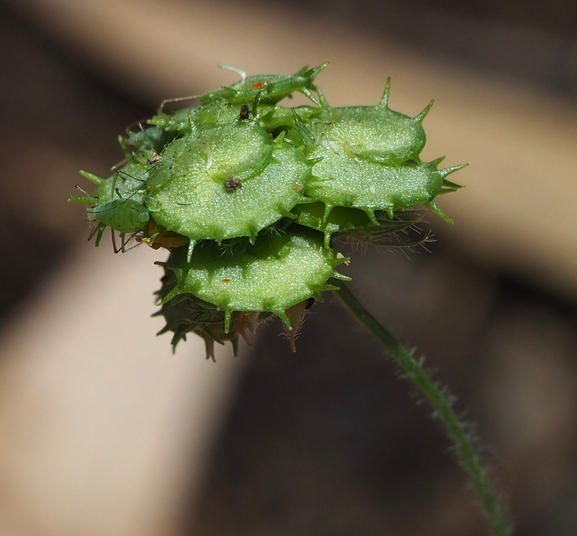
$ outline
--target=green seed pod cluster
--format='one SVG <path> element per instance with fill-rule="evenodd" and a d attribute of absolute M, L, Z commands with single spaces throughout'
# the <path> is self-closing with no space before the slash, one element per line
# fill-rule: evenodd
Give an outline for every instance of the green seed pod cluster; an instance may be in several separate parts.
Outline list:
<path fill-rule="evenodd" d="M 304 68 L 293 75 L 262 75 L 247 77 L 240 70 L 241 81 L 204 95 L 192 105 L 169 114 L 162 111 L 119 140 L 126 159 L 114 168 L 110 177 L 102 178 L 83 170 L 82 174 L 96 185 L 94 192 L 70 199 L 87 204 L 87 219 L 92 222 L 97 246 L 106 227 L 121 235 L 118 250 L 124 250 L 131 239 L 170 251 L 158 300 L 166 325 L 162 332 L 173 331 L 173 347 L 191 331 L 205 339 L 208 356 L 213 356 L 213 345 L 230 339 L 236 351 L 238 337 L 243 337 L 261 321 L 275 314 L 284 322 L 294 348 L 294 333 L 305 310 L 327 290 L 334 289 L 330 278 L 347 279 L 336 267 L 349 260 L 335 250 L 334 236 L 381 237 L 409 228 L 418 220 L 412 211 L 419 205 L 427 206 L 447 221 L 451 221 L 435 203 L 436 196 L 460 188 L 445 177 L 464 166 L 438 169 L 441 159 L 423 163 L 419 157 L 426 140 L 422 123 L 432 103 L 414 118 L 389 109 L 389 81 L 377 106 L 331 107 L 314 81 L 327 64 L 312 69 Z M 285 107 L 280 101 L 299 92 L 310 99 L 310 106 Z"/>

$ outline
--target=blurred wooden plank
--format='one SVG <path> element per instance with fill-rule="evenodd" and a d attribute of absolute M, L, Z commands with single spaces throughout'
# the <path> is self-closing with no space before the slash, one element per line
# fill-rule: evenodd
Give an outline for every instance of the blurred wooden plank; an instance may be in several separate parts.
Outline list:
<path fill-rule="evenodd" d="M 62 269 L 53 284 L 28 304 L 24 316 L 17 316 L 1 335 L 0 400 L 0 533 L 31 536 L 92 535 L 129 536 L 134 535 L 178 535 L 178 521 L 184 493 L 193 502 L 203 476 L 213 434 L 217 432 L 242 361 L 232 357 L 229 345 L 217 348 L 217 364 L 205 360 L 203 340 L 193 336 L 172 355 L 169 335 L 155 337 L 164 322 L 149 317 L 156 310 L 151 292 L 157 288 L 161 269 L 152 262 L 166 256 L 143 247 L 112 259 L 112 252 L 83 245 L 82 255 Z"/>

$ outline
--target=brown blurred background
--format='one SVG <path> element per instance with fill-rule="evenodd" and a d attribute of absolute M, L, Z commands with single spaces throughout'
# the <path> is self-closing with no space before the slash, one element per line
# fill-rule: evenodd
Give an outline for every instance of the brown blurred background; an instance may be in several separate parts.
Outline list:
<path fill-rule="evenodd" d="M 453 227 L 428 214 L 437 241 L 414 254 L 360 249 L 352 252 L 352 287 L 375 315 L 427 360 L 437 379 L 457 396 L 456 409 L 472 424 L 489 471 L 504 499 L 517 536 L 569 536 L 577 533 L 577 234 L 573 219 L 577 182 L 577 3 L 560 0 L 532 2 L 373 1 L 247 2 L 140 1 L 4 0 L 0 17 L 0 147 L 2 151 L 0 213 L 0 319 L 3 323 L 0 379 L 0 535 L 111 534 L 318 536 L 379 535 L 475 536 L 488 533 L 473 494 L 431 412 L 371 338 L 350 319 L 334 298 L 312 308 L 298 341 L 299 353 L 292 355 L 278 323 L 262 328 L 254 347 L 232 360 L 226 347 L 215 364 L 203 361 L 202 346 L 190 340 L 172 357 L 166 335 L 155 342 L 151 291 L 157 286 L 151 258 L 139 250 L 115 257 L 108 245 L 92 252 L 81 207 L 66 204 L 82 168 L 102 175 L 123 156 L 115 139 L 127 126 L 152 114 L 162 98 L 196 94 L 235 81 L 234 74 L 217 69 L 218 62 L 238 66 L 250 73 L 293 73 L 305 64 L 332 63 L 317 80 L 333 105 L 377 103 L 388 75 L 392 77 L 391 107 L 415 115 L 432 97 L 437 100 L 425 123 L 429 138 L 425 158 L 447 154 L 446 165 L 470 162 L 455 178 L 467 187 L 440 202 L 457 223 Z M 136 281 L 137 262 L 146 262 L 146 279 Z M 74 349 L 67 359 L 57 346 L 63 339 Z M 61 429 L 50 422 L 68 423 L 72 414 L 80 425 Z M 114 310 L 127 322 L 115 331 Z M 102 340 L 114 342 L 91 354 Z M 86 403 L 86 390 L 93 390 L 92 406 Z M 130 318 L 132 306 L 143 316 Z M 50 324 L 61 313 L 62 323 Z"/>

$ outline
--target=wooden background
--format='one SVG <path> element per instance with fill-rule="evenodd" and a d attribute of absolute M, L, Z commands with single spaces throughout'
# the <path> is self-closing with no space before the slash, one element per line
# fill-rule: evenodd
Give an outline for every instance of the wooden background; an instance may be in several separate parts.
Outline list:
<path fill-rule="evenodd" d="M 470 163 L 457 177 L 467 188 L 440 200 L 457 225 L 450 227 L 428 216 L 438 241 L 414 256 L 369 250 L 353 252 L 354 287 L 369 307 L 419 353 L 459 398 L 458 409 L 476 422 L 485 456 L 520 535 L 573 534 L 577 521 L 577 414 L 576 363 L 577 235 L 573 223 L 577 160 L 577 46 L 566 25 L 573 15 L 568 5 L 564 16 L 513 17 L 506 7 L 462 12 L 451 4 L 387 3 L 241 3 L 30 0 L 4 3 L 0 27 L 0 138 L 2 150 L 0 237 L 2 252 L 0 367 L 0 535 L 151 534 L 484 535 L 484 522 L 437 426 L 371 340 L 332 301 L 316 306 L 299 339 L 299 354 L 291 355 L 277 325 L 263 329 L 255 348 L 233 360 L 224 347 L 216 365 L 203 361 L 203 345 L 193 337 L 172 356 L 167 336 L 154 338 L 160 320 L 150 318 L 159 271 L 152 263 L 164 255 L 140 249 L 118 256 L 86 244 L 81 208 L 65 204 L 83 168 L 102 175 L 121 157 L 115 137 L 128 125 L 150 114 L 162 98 L 196 94 L 234 81 L 234 74 L 217 69 L 218 62 L 242 67 L 249 73 L 291 73 L 306 64 L 332 63 L 318 80 L 333 105 L 377 103 L 388 75 L 392 77 L 391 107 L 415 115 L 433 97 L 436 102 L 425 123 L 429 139 L 424 158 L 447 154 L 446 164 Z M 542 12 L 558 13 L 548 4 Z"/>

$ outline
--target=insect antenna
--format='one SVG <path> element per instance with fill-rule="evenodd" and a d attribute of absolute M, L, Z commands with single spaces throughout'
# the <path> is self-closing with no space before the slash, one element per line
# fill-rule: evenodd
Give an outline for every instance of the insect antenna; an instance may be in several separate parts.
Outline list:
<path fill-rule="evenodd" d="M 92 240 L 92 239 L 97 232 L 102 226 L 102 223 L 101 225 L 100 222 L 95 221 L 97 222 L 92 222 L 97 224 L 91 227 L 91 230 L 87 239 L 88 241 Z"/>
<path fill-rule="evenodd" d="M 193 95 L 191 96 L 179 97 L 167 99 L 164 99 L 157 110 L 158 115 L 163 114 L 164 114 L 164 108 L 167 104 L 172 103 L 187 101 L 191 101 L 196 99 L 200 99 L 203 95 Z"/>
<path fill-rule="evenodd" d="M 83 188 L 78 184 L 75 184 L 75 188 L 87 196 L 91 197 L 91 195 Z"/>
<path fill-rule="evenodd" d="M 114 230 L 110 227 L 114 254 L 117 254 L 121 252 L 125 253 L 141 245 L 141 242 L 135 240 L 136 236 L 138 235 L 138 231 L 130 234 L 128 238 L 126 238 L 126 233 L 120 233 L 121 244 L 118 248 L 116 241 L 116 234 Z M 128 248 L 125 247 L 132 241 L 136 242 Z"/>

